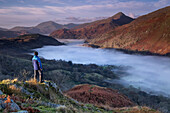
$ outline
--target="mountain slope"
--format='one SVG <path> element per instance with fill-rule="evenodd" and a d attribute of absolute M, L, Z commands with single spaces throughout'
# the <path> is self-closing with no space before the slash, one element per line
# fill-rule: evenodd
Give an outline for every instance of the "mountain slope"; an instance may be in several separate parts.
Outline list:
<path fill-rule="evenodd" d="M 70 24 L 66 24 L 65 23 L 64 28 L 71 29 L 76 27 L 80 25 L 79 24 L 69 23 Z"/>
<path fill-rule="evenodd" d="M 37 25 L 38 26 L 28 27 L 22 27 L 18 26 L 11 29 L 9 30 L 14 31 L 26 31 L 30 33 L 36 33 L 45 34 L 49 34 L 54 31 L 58 29 L 66 28 L 70 29 L 74 27 L 78 26 L 78 24 L 74 24 L 72 23 L 63 25 L 56 23 L 52 21 L 45 21 L 47 22 L 43 22 Z"/>
<path fill-rule="evenodd" d="M 133 19 L 125 15 L 121 12 L 120 12 L 115 15 L 111 17 L 106 19 L 100 20 L 94 22 L 81 25 L 69 30 L 70 29 L 63 29 L 57 30 L 51 33 L 50 36 L 54 37 L 55 38 L 64 38 L 81 39 L 88 39 L 97 37 L 103 34 L 104 33 L 108 32 L 113 29 L 119 26 L 130 23 L 130 22 L 134 20 Z"/>
<path fill-rule="evenodd" d="M 123 26 L 121 26 L 113 30 L 108 33 L 106 33 L 97 38 L 91 40 L 87 40 L 91 43 L 89 44 L 94 44 L 99 46 L 103 48 L 116 48 L 129 50 L 140 51 L 148 51 L 153 53 L 164 54 L 170 53 L 170 10 L 170 6 L 165 8 L 164 8 L 148 14 L 140 17 L 135 20 L 132 22 Z"/>

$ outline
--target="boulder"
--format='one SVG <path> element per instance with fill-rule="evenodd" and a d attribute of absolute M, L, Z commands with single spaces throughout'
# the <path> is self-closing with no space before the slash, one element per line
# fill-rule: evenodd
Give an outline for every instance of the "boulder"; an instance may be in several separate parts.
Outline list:
<path fill-rule="evenodd" d="M 13 87 L 20 90 L 21 92 L 27 94 L 27 95 L 31 95 L 32 97 L 33 93 L 31 93 L 25 89 L 21 86 L 16 86 L 18 85 L 14 84 Z"/>
<path fill-rule="evenodd" d="M 17 111 L 21 110 L 19 106 L 15 103 L 8 103 L 9 107 L 9 111 Z"/>
<path fill-rule="evenodd" d="M 0 100 L 0 105 L 4 110 L 6 106 L 6 103 L 4 103 L 4 100 Z"/>

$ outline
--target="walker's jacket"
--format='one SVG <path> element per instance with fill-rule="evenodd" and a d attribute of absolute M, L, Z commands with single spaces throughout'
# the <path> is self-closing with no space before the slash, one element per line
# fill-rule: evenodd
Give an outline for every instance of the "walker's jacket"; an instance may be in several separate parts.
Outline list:
<path fill-rule="evenodd" d="M 34 70 L 38 70 L 42 69 L 42 65 L 39 57 L 34 55 L 33 59 L 32 57 L 32 61 L 34 69 Z"/>

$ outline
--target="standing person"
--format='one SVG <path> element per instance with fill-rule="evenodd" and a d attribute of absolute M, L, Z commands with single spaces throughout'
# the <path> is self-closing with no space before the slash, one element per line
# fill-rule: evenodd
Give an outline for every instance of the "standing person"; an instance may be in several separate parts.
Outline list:
<path fill-rule="evenodd" d="M 34 57 L 33 55 L 32 61 L 34 69 L 34 80 L 38 80 L 36 79 L 38 75 L 39 72 L 39 83 L 42 83 L 43 81 L 42 67 L 41 61 L 39 57 L 38 56 L 38 52 L 34 52 Z"/>

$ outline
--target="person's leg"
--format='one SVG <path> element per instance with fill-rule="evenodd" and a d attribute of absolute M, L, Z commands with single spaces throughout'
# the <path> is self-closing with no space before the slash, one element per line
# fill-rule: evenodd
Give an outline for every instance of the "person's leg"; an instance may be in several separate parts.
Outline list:
<path fill-rule="evenodd" d="M 40 70 L 38 70 L 39 74 L 39 82 L 42 83 L 43 79 L 43 72 Z"/>
<path fill-rule="evenodd" d="M 37 78 L 37 74 L 38 70 L 34 70 L 34 80 L 38 80 L 35 78 Z"/>

